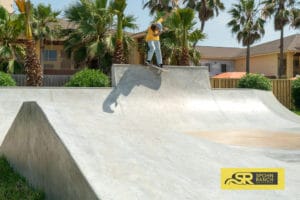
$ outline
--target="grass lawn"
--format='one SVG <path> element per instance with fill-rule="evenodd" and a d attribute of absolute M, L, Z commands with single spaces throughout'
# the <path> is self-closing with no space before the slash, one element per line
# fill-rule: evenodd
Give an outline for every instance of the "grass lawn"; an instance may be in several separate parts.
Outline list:
<path fill-rule="evenodd" d="M 12 169 L 7 161 L 4 157 L 0 157 L 0 199 L 3 200 L 40 200 L 45 199 L 44 195 L 42 192 L 34 190 L 26 181 L 24 178 L 19 175 Z"/>
<path fill-rule="evenodd" d="M 294 110 L 294 114 L 295 113 L 298 115 L 300 115 L 300 110 Z"/>
<path fill-rule="evenodd" d="M 300 115 L 300 110 L 291 110 L 298 115 Z"/>

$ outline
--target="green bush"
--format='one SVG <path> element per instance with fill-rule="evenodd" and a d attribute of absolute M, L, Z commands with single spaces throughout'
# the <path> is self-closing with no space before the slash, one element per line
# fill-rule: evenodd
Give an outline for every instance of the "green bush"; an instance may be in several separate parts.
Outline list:
<path fill-rule="evenodd" d="M 66 86 L 69 87 L 108 87 L 110 82 L 108 76 L 103 73 L 99 70 L 89 69 L 85 69 L 79 72 L 78 72 L 71 77 L 70 81 L 66 83 Z"/>
<path fill-rule="evenodd" d="M 300 109 L 300 78 L 295 79 L 297 80 L 292 81 L 292 94 L 293 102 L 296 108 L 299 109 Z"/>
<path fill-rule="evenodd" d="M 0 71 L 0 86 L 16 86 L 16 82 L 14 80 L 10 75 Z"/>
<path fill-rule="evenodd" d="M 238 87 L 241 88 L 248 88 L 264 90 L 270 90 L 272 89 L 272 85 L 271 81 L 267 78 L 261 75 L 257 74 L 248 74 L 244 76 L 239 80 Z"/>

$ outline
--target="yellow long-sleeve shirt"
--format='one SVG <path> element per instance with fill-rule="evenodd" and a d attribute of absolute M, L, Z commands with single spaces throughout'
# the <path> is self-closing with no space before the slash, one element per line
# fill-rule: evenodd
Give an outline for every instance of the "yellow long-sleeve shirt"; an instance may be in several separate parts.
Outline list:
<path fill-rule="evenodd" d="M 158 31 L 153 31 L 150 26 L 147 31 L 146 39 L 145 37 L 146 42 L 151 41 L 159 41 L 160 39 L 159 35 L 155 36 L 155 34 L 158 34 Z"/>
<path fill-rule="evenodd" d="M 155 36 L 155 35 L 159 33 L 159 31 L 154 31 L 150 28 L 152 27 L 150 26 L 147 31 L 146 39 L 145 37 L 146 42 L 151 41 L 159 41 L 160 39 L 159 35 Z M 161 18 L 155 23 L 161 23 L 163 22 L 163 18 Z"/>

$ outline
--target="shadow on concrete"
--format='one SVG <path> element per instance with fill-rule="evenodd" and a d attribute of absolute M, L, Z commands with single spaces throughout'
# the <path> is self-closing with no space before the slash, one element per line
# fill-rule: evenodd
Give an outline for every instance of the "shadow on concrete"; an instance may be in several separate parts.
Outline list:
<path fill-rule="evenodd" d="M 153 90 L 157 90 L 160 88 L 161 84 L 161 76 L 157 71 L 157 70 L 148 69 L 143 67 L 130 67 L 125 71 L 110 94 L 107 97 L 103 103 L 103 111 L 109 113 L 114 113 L 114 109 L 113 111 L 111 107 L 113 105 L 118 106 L 118 99 L 120 95 L 127 96 L 129 96 L 133 89 L 137 86 L 145 86 L 145 87 Z M 122 71 L 116 67 L 114 76 L 119 76 Z"/>

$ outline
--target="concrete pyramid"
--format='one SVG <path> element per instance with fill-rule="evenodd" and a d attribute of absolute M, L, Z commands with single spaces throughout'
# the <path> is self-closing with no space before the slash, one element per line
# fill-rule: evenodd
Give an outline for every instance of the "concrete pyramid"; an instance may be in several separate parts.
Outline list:
<path fill-rule="evenodd" d="M 20 172 L 34 186 L 44 191 L 47 195 L 47 199 L 98 199 L 93 190 L 87 181 L 69 152 L 65 145 L 61 140 L 58 135 L 41 109 L 36 102 L 24 102 L 20 110 L 6 136 L 1 146 L 1 151 L 7 158 L 16 170 Z"/>

